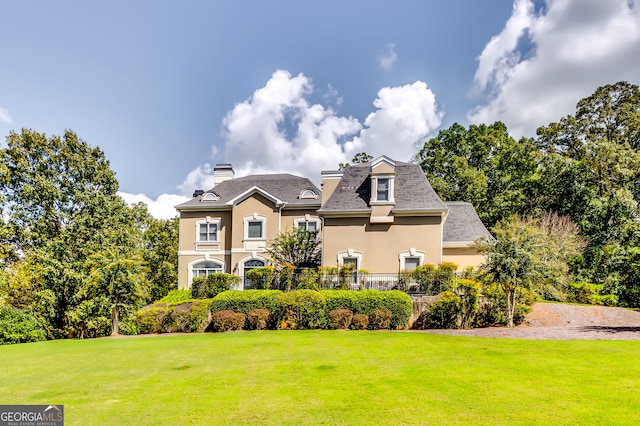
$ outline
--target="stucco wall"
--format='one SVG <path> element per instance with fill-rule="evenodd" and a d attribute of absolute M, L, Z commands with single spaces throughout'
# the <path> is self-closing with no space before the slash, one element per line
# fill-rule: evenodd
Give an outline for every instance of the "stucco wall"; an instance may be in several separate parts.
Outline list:
<path fill-rule="evenodd" d="M 470 266 L 477 267 L 485 261 L 485 256 L 481 254 L 474 248 L 443 248 L 443 262 L 452 262 L 458 264 L 458 271 L 461 271 L 465 268 Z"/>
<path fill-rule="evenodd" d="M 400 267 L 399 254 L 412 248 L 425 253 L 424 263 L 430 263 L 435 264 L 441 261 L 442 240 L 440 215 L 427 217 L 396 217 L 393 224 L 371 224 L 368 217 L 356 218 L 325 218 L 323 234 L 324 243 L 323 266 L 337 266 L 338 254 L 352 248 L 355 253 L 362 253 L 362 261 L 360 268 L 376 273 L 398 272 Z"/>

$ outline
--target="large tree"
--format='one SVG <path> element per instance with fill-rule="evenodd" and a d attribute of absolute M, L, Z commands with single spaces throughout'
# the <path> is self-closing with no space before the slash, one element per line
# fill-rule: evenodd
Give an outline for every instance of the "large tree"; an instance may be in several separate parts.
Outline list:
<path fill-rule="evenodd" d="M 637 307 L 640 287 L 627 265 L 633 264 L 640 239 L 639 209 L 640 195 L 640 88 L 624 81 L 600 87 L 590 96 L 579 101 L 575 114 L 564 117 L 558 122 L 539 128 L 537 143 L 542 152 L 547 154 L 540 162 L 538 173 L 540 177 L 535 203 L 542 209 L 553 209 L 570 216 L 580 228 L 581 233 L 588 241 L 588 246 L 582 259 L 573 266 L 583 279 L 603 282 L 609 286 L 608 290 L 621 296 L 621 303 Z"/>
<path fill-rule="evenodd" d="M 21 260 L 25 266 L 24 281 L 33 292 L 33 302 L 45 310 L 51 336 L 78 335 L 75 324 L 86 324 L 85 319 L 94 316 L 87 307 L 98 309 L 101 304 L 86 300 L 81 290 L 86 286 L 89 273 L 86 260 L 108 247 L 126 247 L 134 251 L 142 246 L 141 234 L 138 230 L 136 212 L 129 208 L 117 194 L 118 183 L 102 151 L 79 139 L 75 133 L 66 130 L 63 136 L 49 136 L 24 128 L 21 133 L 11 133 L 7 139 L 7 147 L 0 150 L 0 175 L 3 219 L 1 237 L 5 265 L 10 266 Z"/>
<path fill-rule="evenodd" d="M 449 129 L 441 130 L 437 136 L 425 142 L 415 159 L 421 166 L 430 182 L 440 197 L 447 201 L 460 200 L 472 203 L 476 208 L 480 217 L 487 226 L 492 226 L 500 220 L 513 214 L 526 214 L 529 205 L 530 187 L 536 169 L 535 146 L 527 139 L 516 140 L 510 136 L 505 125 L 499 122 L 489 125 L 471 125 L 468 129 L 455 122 Z"/>

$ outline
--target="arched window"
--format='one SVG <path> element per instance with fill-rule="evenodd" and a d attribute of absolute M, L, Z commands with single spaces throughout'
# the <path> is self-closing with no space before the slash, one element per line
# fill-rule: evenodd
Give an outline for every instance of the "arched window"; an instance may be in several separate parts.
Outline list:
<path fill-rule="evenodd" d="M 192 279 L 194 278 L 201 277 L 206 278 L 210 274 L 215 273 L 219 273 L 223 272 L 223 266 L 221 263 L 211 260 L 204 260 L 191 264 L 192 275 Z"/>

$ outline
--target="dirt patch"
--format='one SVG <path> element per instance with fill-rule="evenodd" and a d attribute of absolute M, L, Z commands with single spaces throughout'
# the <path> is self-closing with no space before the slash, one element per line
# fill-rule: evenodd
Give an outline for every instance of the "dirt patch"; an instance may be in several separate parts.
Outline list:
<path fill-rule="evenodd" d="M 614 307 L 590 306 L 549 303 L 536 303 L 521 325 L 513 328 L 500 327 L 465 330 L 425 330 L 429 333 L 470 336 L 555 340 L 559 339 L 618 340 L 640 340 L 640 312 Z"/>

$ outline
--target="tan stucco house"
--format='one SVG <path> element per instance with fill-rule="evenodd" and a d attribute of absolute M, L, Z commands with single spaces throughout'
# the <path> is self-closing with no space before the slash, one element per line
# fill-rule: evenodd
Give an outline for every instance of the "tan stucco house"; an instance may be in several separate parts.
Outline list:
<path fill-rule="evenodd" d="M 284 174 L 257 175 L 235 178 L 231 164 L 218 164 L 214 170 L 214 187 L 206 191 L 196 191 L 192 199 L 176 207 L 180 214 L 179 251 L 179 288 L 188 288 L 193 278 L 215 272 L 233 273 L 242 277 L 249 268 L 267 265 L 269 261 L 264 252 L 266 246 L 281 232 L 296 228 L 318 230 L 322 240 L 322 266 L 339 266 L 352 262 L 356 268 L 378 273 L 407 271 L 423 264 L 435 264 L 446 261 L 456 262 L 460 268 L 479 265 L 484 259 L 472 246 L 473 241 L 482 237 L 489 237 L 489 233 L 478 217 L 472 205 L 464 202 L 443 202 L 435 192 L 418 165 L 394 161 L 384 155 L 368 163 L 350 166 L 341 171 L 322 172 L 322 192 L 307 178 Z"/>

